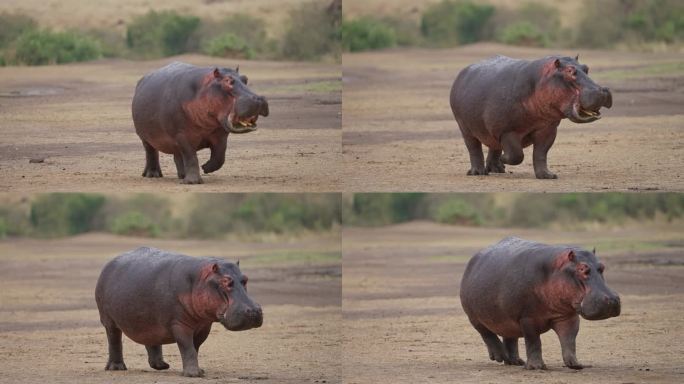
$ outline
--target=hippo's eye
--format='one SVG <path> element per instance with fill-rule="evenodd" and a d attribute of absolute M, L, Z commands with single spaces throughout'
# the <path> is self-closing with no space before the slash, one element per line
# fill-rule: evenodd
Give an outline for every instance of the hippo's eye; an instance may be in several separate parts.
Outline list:
<path fill-rule="evenodd" d="M 599 264 L 598 268 L 597 269 L 600 274 L 604 274 L 603 273 L 605 269 L 605 266 L 603 264 Z"/>
<path fill-rule="evenodd" d="M 242 285 L 245 286 L 247 285 L 248 280 L 247 276 L 243 276 L 242 280 L 241 281 Z"/>

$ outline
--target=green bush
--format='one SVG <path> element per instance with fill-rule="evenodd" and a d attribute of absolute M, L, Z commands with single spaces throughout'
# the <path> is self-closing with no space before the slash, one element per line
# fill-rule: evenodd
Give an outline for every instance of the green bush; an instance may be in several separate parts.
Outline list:
<path fill-rule="evenodd" d="M 341 222 L 339 200 L 336 194 L 231 194 L 227 195 L 199 195 L 194 201 L 194 205 L 188 216 L 186 234 L 191 237 L 210 238 L 219 238 L 229 233 L 296 233 L 303 230 L 321 231 L 330 230 L 332 226 Z"/>
<path fill-rule="evenodd" d="M 396 38 L 394 29 L 380 21 L 367 17 L 349 21 L 344 21 L 341 26 L 342 42 L 343 49 L 353 52 L 360 51 L 381 49 L 391 47 L 396 44 Z"/>
<path fill-rule="evenodd" d="M 246 59 L 250 59 L 254 57 L 254 52 L 246 42 L 245 40 L 232 33 L 226 33 L 208 41 L 204 46 L 204 52 L 210 56 L 221 57 L 225 57 Z"/>
<path fill-rule="evenodd" d="M 450 199 L 441 204 L 436 211 L 436 219 L 439 223 L 462 225 L 473 225 L 478 226 L 483 224 L 483 221 L 478 211 L 469 203 L 460 199 Z"/>
<path fill-rule="evenodd" d="M 118 235 L 147 237 L 157 237 L 160 232 L 159 228 L 149 217 L 138 211 L 130 211 L 115 217 L 110 226 L 110 231 Z"/>
<path fill-rule="evenodd" d="M 0 15 L 0 48 L 3 48 L 7 46 L 24 33 L 31 30 L 36 29 L 36 22 L 31 17 L 21 14 L 15 14 L 6 12 L 2 12 Z"/>
<path fill-rule="evenodd" d="M 423 43 L 419 24 L 410 19 L 405 19 L 400 17 L 386 16 L 379 20 L 393 30 L 395 35 L 396 45 L 401 46 L 416 46 Z"/>
<path fill-rule="evenodd" d="M 53 32 L 49 30 L 30 30 L 17 37 L 15 59 L 18 64 L 35 65 L 57 64 L 92 60 L 101 57 L 101 49 L 98 42 L 90 37 L 78 35 L 76 32 Z"/>
<path fill-rule="evenodd" d="M 684 41 L 684 8 L 680 0 L 642 0 L 638 1 L 610 0 L 597 1 L 585 0 L 583 7 L 585 11 L 581 20 L 575 42 L 577 46 L 598 47 L 610 47 L 619 42 L 633 43 L 662 41 L 667 43 L 671 43 Z"/>
<path fill-rule="evenodd" d="M 200 18 L 193 16 L 183 16 L 174 11 L 163 11 L 159 12 L 151 11 L 144 15 L 134 18 L 127 28 L 126 39 L 128 47 L 137 55 L 146 58 L 152 58 L 176 55 L 196 49 L 197 41 L 196 31 L 200 25 Z"/>
<path fill-rule="evenodd" d="M 421 31 L 424 37 L 430 42 L 437 45 L 445 46 L 471 43 L 481 40 L 487 23 L 496 10 L 493 6 L 485 4 L 479 5 L 467 0 L 459 1 L 444 0 L 441 2 L 430 6 L 423 12 L 421 23 Z"/>
<path fill-rule="evenodd" d="M 93 221 L 105 202 L 105 198 L 101 195 L 89 194 L 46 194 L 37 196 L 32 202 L 30 210 L 30 220 L 35 232 L 39 235 L 44 236 L 59 236 L 72 235 L 85 232 L 91 230 Z"/>
<path fill-rule="evenodd" d="M 261 19 L 242 13 L 237 13 L 231 15 L 220 21 L 203 21 L 198 32 L 205 48 L 209 42 L 216 40 L 222 36 L 231 35 L 236 37 L 240 43 L 245 45 L 247 49 L 251 52 L 251 56 L 255 56 L 266 53 L 269 49 L 273 49 L 267 35 L 265 22 Z M 233 43 L 228 45 L 235 45 Z"/>
<path fill-rule="evenodd" d="M 303 4 L 290 12 L 290 17 L 287 29 L 283 38 L 281 51 L 282 57 L 299 60 L 316 60 L 327 55 L 331 55 L 339 60 L 341 52 L 341 34 L 339 24 L 339 14 L 328 9 L 318 0 Z"/>
<path fill-rule="evenodd" d="M 529 22 L 525 21 L 521 21 L 507 26 L 502 30 L 499 36 L 499 40 L 505 44 L 525 46 L 543 47 L 548 45 L 549 41 L 546 35 L 539 31 L 536 26 Z"/>

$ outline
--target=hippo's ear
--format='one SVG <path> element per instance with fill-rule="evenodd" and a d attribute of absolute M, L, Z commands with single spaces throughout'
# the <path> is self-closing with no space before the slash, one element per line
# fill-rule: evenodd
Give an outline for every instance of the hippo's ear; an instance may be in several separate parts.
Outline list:
<path fill-rule="evenodd" d="M 244 75 L 242 75 L 241 74 L 240 79 L 246 86 L 248 82 L 248 77 Z"/>
<path fill-rule="evenodd" d="M 239 63 L 236 67 L 235 72 L 238 73 L 239 73 Z"/>
<path fill-rule="evenodd" d="M 215 78 L 219 79 L 223 77 L 218 68 L 214 68 L 213 74 Z"/>
<path fill-rule="evenodd" d="M 579 59 L 579 54 L 577 54 L 575 58 L 575 62 L 576 60 L 578 63 Z"/>
<path fill-rule="evenodd" d="M 596 248 L 594 247 L 592 251 L 592 252 L 595 256 L 596 252 Z"/>
<path fill-rule="evenodd" d="M 237 266 L 239 267 L 240 262 L 239 259 L 238 259 L 236 263 Z"/>
<path fill-rule="evenodd" d="M 557 57 L 554 62 L 554 64 L 555 68 L 559 68 L 561 67 L 561 63 L 559 59 Z"/>
<path fill-rule="evenodd" d="M 575 262 L 575 255 L 573 250 L 569 249 L 568 249 L 559 254 L 554 261 L 553 264 L 556 269 L 560 269 L 566 264 Z"/>
<path fill-rule="evenodd" d="M 215 273 L 219 273 L 220 269 L 217 263 L 214 263 L 212 266 L 212 272 Z"/>

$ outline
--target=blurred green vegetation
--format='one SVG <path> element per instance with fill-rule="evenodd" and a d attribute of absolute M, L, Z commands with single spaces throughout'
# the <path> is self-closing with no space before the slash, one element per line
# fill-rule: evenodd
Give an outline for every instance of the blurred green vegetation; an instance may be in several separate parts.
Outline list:
<path fill-rule="evenodd" d="M 376 226 L 416 220 L 427 220 L 449 224 L 473 226 L 532 227 L 545 227 L 551 225 L 577 225 L 593 223 L 619 225 L 629 221 L 675 220 L 684 217 L 684 194 L 664 193 L 644 194 L 618 193 L 524 194 L 439 194 L 401 193 L 381 194 L 355 194 L 350 198 L 344 200 L 342 208 L 345 224 L 364 226 Z"/>
<path fill-rule="evenodd" d="M 487 4 L 477 4 L 467 0 L 461 1 L 443 0 L 442 2 L 432 5 L 425 10 L 422 16 L 420 27 L 421 31 L 427 42 L 441 46 L 448 46 L 472 43 L 481 40 L 484 36 L 484 32 L 486 24 L 493 15 L 495 11 L 495 7 Z"/>
<path fill-rule="evenodd" d="M 157 12 L 152 10 L 146 14 L 134 18 L 127 27 L 126 40 L 128 46 L 135 56 L 143 58 L 152 58 L 170 56 L 190 51 L 196 48 L 198 38 L 195 33 L 200 25 L 199 17 L 181 15 L 174 11 L 165 11 Z"/>
<path fill-rule="evenodd" d="M 493 41 L 520 46 L 611 48 L 619 46 L 648 49 L 650 45 L 668 44 L 681 46 L 684 41 L 684 2 L 680 0 L 583 0 L 581 17 L 576 25 L 569 28 L 561 28 L 560 6 L 532 1 L 516 2 L 509 6 L 494 6 L 485 1 L 457 0 L 443 0 L 425 8 L 418 22 L 410 19 L 399 19 L 395 17 L 365 16 L 350 20 L 342 20 L 343 48 L 348 51 L 380 49 L 398 45 L 449 47 L 481 41 Z M 385 38 L 379 41 L 378 34 Z"/>
<path fill-rule="evenodd" d="M 222 238 L 228 235 L 253 236 L 259 234 L 296 235 L 309 232 L 327 232 L 339 227 L 341 222 L 341 208 L 339 194 L 196 194 L 184 200 L 180 206 L 164 195 L 136 194 L 124 197 L 96 194 L 69 194 L 57 193 L 35 195 L 21 204 L 6 203 L 0 206 L 0 236 L 61 237 L 87 232 L 108 232 L 120 235 L 146 237 Z"/>
<path fill-rule="evenodd" d="M 291 11 L 289 23 L 281 44 L 281 55 L 285 58 L 300 60 L 316 60 L 324 56 L 329 55 L 341 61 L 341 35 L 339 23 L 340 14 L 333 7 L 319 1 L 310 1 Z"/>
<path fill-rule="evenodd" d="M 55 31 L 40 28 L 30 15 L 0 12 L 0 65 L 43 65 L 92 60 L 102 57 L 121 57 L 137 59 L 152 59 L 194 52 L 199 52 L 213 56 L 243 59 L 281 59 L 314 61 L 324 59 L 341 62 L 340 6 L 336 7 L 327 0 L 312 0 L 290 11 L 286 28 L 281 36 L 268 38 L 264 20 L 246 14 L 236 13 L 220 20 L 204 19 L 171 10 L 158 11 L 152 10 L 131 20 L 126 26 L 125 36 L 112 29 Z"/>
<path fill-rule="evenodd" d="M 350 21 L 342 24 L 341 30 L 342 36 L 343 48 L 348 51 L 354 52 L 358 51 L 373 50 L 391 47 L 397 44 L 395 30 L 391 27 L 380 21 L 369 17 L 365 17 Z"/>
<path fill-rule="evenodd" d="M 54 32 L 48 29 L 41 30 L 37 29 L 30 29 L 18 36 L 14 43 L 14 51 L 2 56 L 8 63 L 12 63 L 30 65 L 36 65 L 59 64 L 82 61 L 92 60 L 102 57 L 102 51 L 98 41 L 88 36 L 82 35 L 74 31 L 58 32 Z"/>

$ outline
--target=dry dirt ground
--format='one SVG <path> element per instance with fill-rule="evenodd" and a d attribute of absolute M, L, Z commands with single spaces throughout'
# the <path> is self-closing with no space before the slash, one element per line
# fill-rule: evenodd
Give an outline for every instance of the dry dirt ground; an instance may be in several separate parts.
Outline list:
<path fill-rule="evenodd" d="M 380 228 L 348 228 L 343 231 L 343 370 L 346 383 L 413 383 L 417 382 L 484 383 L 684 383 L 682 319 L 684 315 L 684 246 L 681 235 L 684 225 L 615 229 L 598 229 L 581 232 L 549 230 L 494 229 L 451 227 L 419 222 Z M 558 339 L 553 332 L 544 333 L 542 341 L 547 371 L 527 371 L 517 366 L 506 366 L 489 360 L 484 344 L 465 316 L 458 298 L 460 281 L 466 262 L 476 251 L 510 234 L 547 243 L 578 244 L 587 248 L 596 246 L 598 255 L 607 266 L 605 276 L 609 285 L 620 294 L 623 301 L 622 314 L 616 318 L 593 322 L 582 320 L 577 345 L 578 361 L 594 366 L 577 372 L 563 366 Z M 521 354 L 525 345 L 520 341 Z"/>
<path fill-rule="evenodd" d="M 340 236 L 330 236 L 277 243 L 248 243 L 213 241 L 190 241 L 135 239 L 96 234 L 58 240 L 0 240 L 0 382 L 7 383 L 148 383 L 152 382 L 179 383 L 217 382 L 226 383 L 341 383 L 340 343 L 341 296 Z M 145 348 L 124 337 L 124 358 L 129 371 L 104 372 L 107 355 L 106 337 L 94 301 L 95 282 L 104 263 L 113 256 L 144 244 L 194 255 L 212 255 L 241 260 L 242 271 L 250 277 L 249 295 L 264 307 L 264 325 L 258 329 L 242 332 L 231 332 L 216 324 L 202 348 L 199 359 L 200 365 L 207 372 L 204 380 L 180 377 L 182 365 L 176 345 L 164 345 L 165 359 L 172 367 L 166 371 L 155 371 L 148 366 Z"/>
<path fill-rule="evenodd" d="M 558 53 L 573 55 L 577 52 L 514 47 L 492 44 L 477 44 L 459 48 L 442 50 L 402 49 L 345 55 L 343 61 L 343 147 L 344 169 L 342 173 L 346 191 L 525 191 L 638 191 L 647 190 L 684 191 L 684 176 L 680 165 L 684 146 L 684 53 L 638 53 L 580 50 L 580 61 L 589 65 L 592 79 L 613 90 L 613 108 L 605 111 L 601 120 L 588 124 L 574 124 L 565 119 L 561 123 L 556 141 L 549 153 L 549 168 L 559 176 L 558 180 L 535 180 L 531 161 L 531 147 L 525 148 L 525 161 L 519 166 L 507 166 L 507 173 L 478 177 L 465 176 L 470 166 L 467 152 L 449 105 L 450 88 L 459 71 L 467 65 L 498 54 L 519 58 L 532 59 Z"/>
<path fill-rule="evenodd" d="M 340 65 L 332 64 L 225 60 L 195 55 L 188 55 L 155 61 L 137 62 L 121 60 L 105 60 L 89 63 L 54 66 L 0 68 L 0 191 L 126 191 L 259 192 L 336 191 L 340 189 L 341 151 L 341 96 Z M 174 60 L 178 60 L 198 65 L 241 66 L 241 72 L 249 76 L 251 90 L 267 97 L 270 105 L 270 117 L 260 117 L 257 132 L 229 136 L 226 163 L 220 170 L 203 177 L 205 184 L 197 186 L 181 185 L 176 177 L 172 155 L 160 154 L 164 179 L 147 179 L 141 177 L 145 159 L 143 147 L 133 128 L 130 105 L 136 83 L 141 76 Z M 209 152 L 206 148 L 198 153 L 201 164 L 208 159 Z M 29 163 L 30 158 L 44 158 L 44 163 Z"/>

